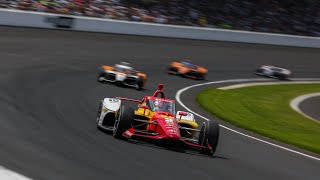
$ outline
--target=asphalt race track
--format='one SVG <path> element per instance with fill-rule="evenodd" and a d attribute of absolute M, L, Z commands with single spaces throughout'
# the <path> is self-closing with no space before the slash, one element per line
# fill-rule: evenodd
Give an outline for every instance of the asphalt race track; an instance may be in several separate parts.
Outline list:
<path fill-rule="evenodd" d="M 153 93 L 158 83 L 164 83 L 167 96 L 174 98 L 176 91 L 186 86 L 202 82 L 178 77 L 170 76 L 165 73 L 166 66 L 171 60 L 189 58 L 208 68 L 210 73 L 207 79 L 211 81 L 227 79 L 248 78 L 258 78 L 251 72 L 261 64 L 274 64 L 286 67 L 295 72 L 295 77 L 319 77 L 320 54 L 318 49 L 295 48 L 231 43 L 183 40 L 103 34 L 31 29 L 0 27 L 0 142 L 0 165 L 34 179 L 66 180 L 110 179 L 114 180 L 141 179 L 151 179 L 155 180 L 174 179 L 193 180 L 236 179 L 253 180 L 288 179 L 292 180 L 299 179 L 318 180 L 320 176 L 320 162 L 258 142 L 222 129 L 216 156 L 212 158 L 195 154 L 175 152 L 143 143 L 120 141 L 96 129 L 95 119 L 99 100 L 105 97 L 123 96 L 141 99 L 143 95 Z M 129 61 L 148 74 L 147 90 L 141 91 L 96 82 L 97 67 L 102 64 L 113 64 L 123 60 Z M 194 94 L 202 88 L 192 90 L 182 95 L 182 101 L 193 110 L 205 114 L 194 102 Z"/>
<path fill-rule="evenodd" d="M 307 115 L 319 121 L 320 121 L 320 113 L 319 109 L 320 105 L 320 98 L 318 95 L 317 97 L 309 98 L 301 102 L 301 104 L 299 105 L 302 112 L 303 112 Z M 314 110 L 317 109 L 319 110 Z"/>

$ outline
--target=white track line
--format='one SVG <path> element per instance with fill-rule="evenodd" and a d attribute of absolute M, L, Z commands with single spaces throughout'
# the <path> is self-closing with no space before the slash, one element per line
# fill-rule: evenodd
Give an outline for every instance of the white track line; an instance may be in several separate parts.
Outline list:
<path fill-rule="evenodd" d="M 0 179 L 3 180 L 33 180 L 29 178 L 18 173 L 7 169 L 1 166 L 0 167 Z"/>
<path fill-rule="evenodd" d="M 256 86 L 265 85 L 275 85 L 292 84 L 315 84 L 320 83 L 319 81 L 295 81 L 293 82 L 268 82 L 260 83 L 262 82 L 254 83 L 244 83 L 232 85 L 218 88 L 218 89 L 225 90 L 236 89 L 246 87 Z"/>
<path fill-rule="evenodd" d="M 317 120 L 309 116 L 304 113 L 303 112 L 299 107 L 299 104 L 305 100 L 311 98 L 315 97 L 320 96 L 320 93 L 311 93 L 313 94 L 308 94 L 300 96 L 292 100 L 291 100 L 290 104 L 291 108 L 295 110 L 295 111 L 308 118 L 316 122 L 320 123 L 320 121 Z"/>
<path fill-rule="evenodd" d="M 192 88 L 201 86 L 213 84 L 230 83 L 246 82 L 261 81 L 268 81 L 265 79 L 229 79 L 231 80 L 226 80 L 216 81 L 198 84 L 192 85 L 179 90 L 177 92 L 175 97 L 177 102 L 184 108 L 188 111 L 207 121 L 209 121 L 211 120 L 193 111 L 189 108 L 182 102 L 180 97 L 182 93 Z M 270 142 L 251 136 L 240 132 L 225 126 L 221 125 L 220 126 L 220 127 L 240 135 L 244 136 L 248 138 L 253 139 L 266 144 L 285 150 L 302 156 L 310 158 L 316 160 L 320 161 L 320 158 L 315 157 L 304 153 L 287 148 Z M 298 81 L 300 80 L 303 81 L 308 81 L 308 80 L 312 81 L 319 80 L 320 82 L 320 78 L 305 78 L 301 79 L 293 79 Z"/>

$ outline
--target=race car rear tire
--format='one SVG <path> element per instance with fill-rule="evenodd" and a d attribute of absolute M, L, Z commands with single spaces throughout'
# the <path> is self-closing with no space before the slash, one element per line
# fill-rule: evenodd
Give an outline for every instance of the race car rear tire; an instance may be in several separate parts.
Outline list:
<path fill-rule="evenodd" d="M 143 88 L 144 84 L 144 82 L 143 77 L 138 77 L 136 87 L 137 90 L 141 90 Z"/>
<path fill-rule="evenodd" d="M 203 74 L 200 73 L 196 75 L 197 79 L 196 77 L 197 80 L 201 80 L 205 79 Z"/>
<path fill-rule="evenodd" d="M 210 146 L 212 148 L 205 148 L 200 150 L 200 153 L 203 154 L 211 156 L 215 153 L 218 144 L 219 136 L 219 126 L 218 122 L 214 121 L 208 121 L 207 123 L 205 122 L 202 124 L 200 133 L 199 138 L 199 144 L 203 146 L 209 147 Z"/>
<path fill-rule="evenodd" d="M 288 76 L 284 74 L 276 74 L 276 77 L 280 80 L 287 80 L 288 78 Z"/>
<path fill-rule="evenodd" d="M 114 126 L 113 132 L 113 136 L 118 139 L 126 139 L 122 134 L 130 128 L 132 127 L 132 123 L 134 118 L 134 109 L 130 107 L 127 107 L 122 105 L 119 111 L 119 114 L 115 121 Z"/>

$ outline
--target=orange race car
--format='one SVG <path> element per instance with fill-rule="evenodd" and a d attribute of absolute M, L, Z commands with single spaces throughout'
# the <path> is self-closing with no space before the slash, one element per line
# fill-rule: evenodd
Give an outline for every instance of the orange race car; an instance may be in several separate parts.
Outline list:
<path fill-rule="evenodd" d="M 186 77 L 188 77 L 194 79 L 205 79 L 205 76 L 208 72 L 208 70 L 203 67 L 193 64 L 191 60 L 182 60 L 184 61 L 176 62 L 172 62 L 169 67 L 167 72 L 171 75 L 180 75 Z"/>
<path fill-rule="evenodd" d="M 147 79 L 147 75 L 143 73 L 133 69 L 130 65 L 131 64 L 124 62 L 119 63 L 121 64 L 116 64 L 113 66 L 108 66 L 104 65 L 100 67 L 99 68 L 100 74 L 99 72 L 98 81 L 101 82 L 108 82 L 115 83 L 119 85 L 124 85 L 136 88 L 138 90 L 142 89 L 144 86 Z"/>

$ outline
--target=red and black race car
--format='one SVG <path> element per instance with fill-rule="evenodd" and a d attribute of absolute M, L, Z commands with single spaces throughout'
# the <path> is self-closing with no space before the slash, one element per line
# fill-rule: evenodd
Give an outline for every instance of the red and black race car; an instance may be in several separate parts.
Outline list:
<path fill-rule="evenodd" d="M 158 84 L 158 90 L 151 96 L 146 96 L 141 100 L 137 100 L 119 97 L 115 98 L 104 98 L 101 102 L 98 110 L 97 121 L 97 127 L 102 130 L 111 132 L 115 138 L 122 139 L 129 139 L 150 140 L 156 144 L 171 148 L 178 148 L 183 150 L 188 149 L 196 150 L 203 154 L 212 156 L 215 152 L 217 147 L 219 136 L 219 124 L 215 121 L 203 122 L 200 128 L 192 113 L 181 111 L 176 112 L 175 105 L 175 101 L 167 98 L 162 90 L 164 85 Z M 135 109 L 122 105 L 121 101 L 132 101 L 138 103 L 137 108 Z"/>

